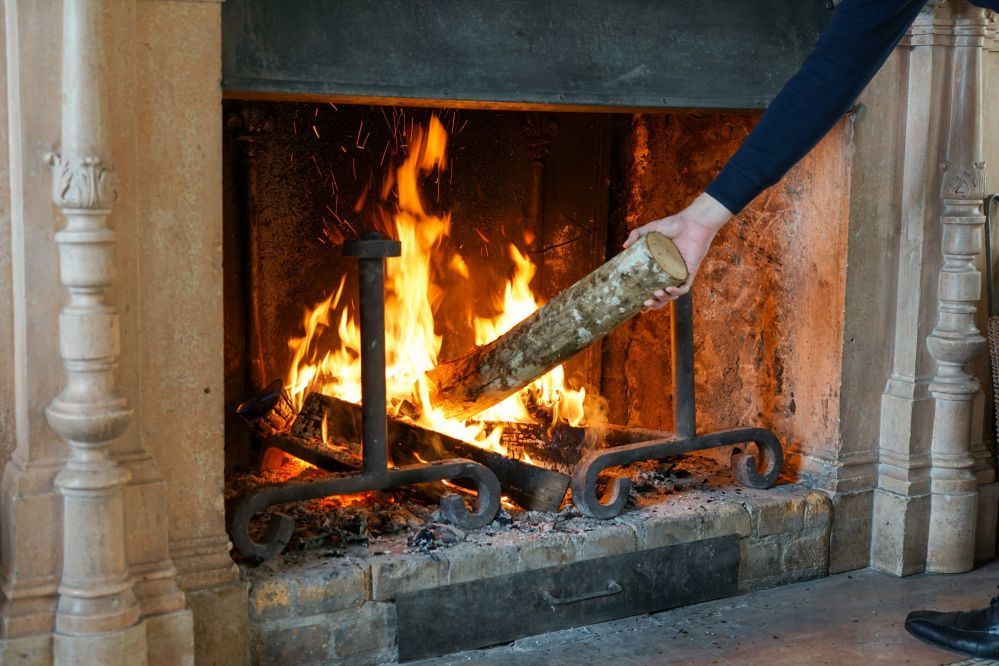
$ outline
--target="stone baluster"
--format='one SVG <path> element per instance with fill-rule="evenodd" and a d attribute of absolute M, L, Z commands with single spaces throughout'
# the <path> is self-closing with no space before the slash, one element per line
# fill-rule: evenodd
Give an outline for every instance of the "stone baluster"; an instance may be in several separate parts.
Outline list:
<path fill-rule="evenodd" d="M 117 235 L 106 224 L 115 195 L 105 127 L 106 105 L 103 90 L 102 0 L 63 0 L 62 113 L 61 153 L 48 156 L 54 175 L 53 197 L 65 220 L 65 227 L 57 233 L 62 281 L 69 293 L 69 301 L 59 316 L 60 351 L 67 375 L 65 388 L 47 409 L 48 424 L 69 443 L 69 458 L 54 482 L 63 496 L 63 563 L 55 625 L 54 654 L 57 663 L 145 663 L 145 630 L 125 557 L 123 489 L 131 476 L 110 457 L 111 443 L 127 429 L 132 410 L 116 388 L 116 368 L 119 351 L 119 323 L 116 309 L 106 301 L 113 279 L 113 247 Z"/>
<path fill-rule="evenodd" d="M 974 563 L 978 483 L 971 449 L 974 402 L 981 390 L 979 382 L 965 367 L 983 349 L 985 341 L 975 324 L 975 314 L 981 291 L 981 277 L 976 262 L 981 251 L 985 181 L 982 138 L 983 45 L 986 31 L 985 12 L 962 0 L 954 9 L 954 43 L 949 76 L 950 114 L 942 184 L 942 239 L 943 261 L 938 284 L 938 321 L 927 341 L 929 351 L 936 362 L 936 372 L 929 388 L 936 404 L 931 446 L 931 498 L 926 571 L 950 574 L 970 570 Z"/>

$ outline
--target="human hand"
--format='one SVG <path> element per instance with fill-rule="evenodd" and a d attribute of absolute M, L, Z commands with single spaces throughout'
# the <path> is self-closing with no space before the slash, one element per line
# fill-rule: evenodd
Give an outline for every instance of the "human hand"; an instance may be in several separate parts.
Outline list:
<path fill-rule="evenodd" d="M 685 282 L 678 286 L 655 290 L 653 294 L 645 303 L 646 307 L 653 310 L 659 309 L 689 291 L 698 269 L 706 254 L 716 233 L 732 216 L 730 211 L 708 194 L 702 193 L 684 210 L 674 215 L 658 220 L 653 221 L 633 230 L 624 244 L 625 248 L 629 247 L 646 234 L 656 231 L 672 239 L 685 262 L 688 270 L 688 276 Z"/>

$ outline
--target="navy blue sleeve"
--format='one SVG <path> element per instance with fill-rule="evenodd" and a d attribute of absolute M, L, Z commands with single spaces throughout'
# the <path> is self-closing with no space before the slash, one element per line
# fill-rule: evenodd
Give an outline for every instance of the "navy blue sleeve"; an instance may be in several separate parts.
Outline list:
<path fill-rule="evenodd" d="M 815 47 L 797 74 L 786 83 L 743 144 L 707 189 L 708 193 L 733 213 L 738 213 L 763 190 L 779 181 L 787 171 L 811 150 L 850 107 L 884 62 L 928 0 L 843 0 L 836 8 Z"/>

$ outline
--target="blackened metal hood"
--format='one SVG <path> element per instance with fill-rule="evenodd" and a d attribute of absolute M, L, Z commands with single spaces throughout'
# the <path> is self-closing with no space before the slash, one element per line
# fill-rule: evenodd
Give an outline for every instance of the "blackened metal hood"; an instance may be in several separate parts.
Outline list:
<path fill-rule="evenodd" d="M 227 97 L 510 108 L 629 109 L 679 108 L 750 109 L 765 106 L 803 61 L 830 15 L 824 0 L 229 0 L 223 4 L 223 87 Z"/>

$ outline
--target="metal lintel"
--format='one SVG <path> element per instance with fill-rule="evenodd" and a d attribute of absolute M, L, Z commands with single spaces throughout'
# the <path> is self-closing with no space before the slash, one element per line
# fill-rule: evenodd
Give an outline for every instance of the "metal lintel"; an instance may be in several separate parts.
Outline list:
<path fill-rule="evenodd" d="M 227 97 L 296 100 L 327 100 L 371 104 L 413 104 L 492 108 L 589 110 L 686 109 L 753 109 L 765 107 L 805 59 L 829 17 L 826 0 L 615 0 L 584 0 L 545 2 L 530 0 L 436 0 L 431 3 L 402 0 L 338 0 L 228 0 L 223 6 L 223 88 Z"/>

